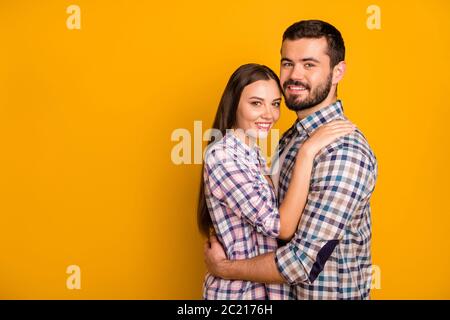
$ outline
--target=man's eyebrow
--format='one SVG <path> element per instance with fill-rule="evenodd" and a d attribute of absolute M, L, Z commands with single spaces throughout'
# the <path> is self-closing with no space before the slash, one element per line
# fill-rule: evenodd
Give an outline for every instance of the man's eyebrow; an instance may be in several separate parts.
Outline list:
<path fill-rule="evenodd" d="M 320 63 L 320 61 L 312 57 L 307 57 L 299 60 L 302 62 L 313 61 L 313 62 Z M 293 62 L 294 61 L 288 58 L 284 57 L 281 60 L 281 62 L 285 61 L 289 62 Z"/>
<path fill-rule="evenodd" d="M 312 57 L 307 57 L 300 60 L 300 61 L 304 62 L 308 61 L 312 61 L 318 63 L 320 63 L 320 61 Z"/>

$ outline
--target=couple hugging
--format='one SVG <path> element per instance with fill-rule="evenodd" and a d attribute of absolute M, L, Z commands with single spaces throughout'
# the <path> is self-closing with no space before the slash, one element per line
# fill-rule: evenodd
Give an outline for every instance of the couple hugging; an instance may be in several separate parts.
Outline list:
<path fill-rule="evenodd" d="M 371 217 L 370 200 L 377 179 L 377 160 L 366 139 L 359 129 L 345 117 L 341 100 L 337 100 L 337 86 L 346 71 L 344 41 L 339 31 L 328 23 L 316 19 L 296 22 L 284 32 L 281 48 L 280 78 L 265 65 L 247 64 L 239 67 L 231 76 L 220 101 L 213 127 L 221 132 L 223 137 L 209 144 L 203 166 L 198 209 L 198 223 L 200 230 L 207 238 L 204 249 L 205 261 L 208 270 L 203 285 L 203 299 L 369 299 L 371 283 Z M 280 116 L 280 104 L 283 96 L 288 108 L 296 113 L 298 119 L 282 136 L 272 165 L 279 169 L 270 171 L 256 143 L 257 138 L 264 138 Z"/>

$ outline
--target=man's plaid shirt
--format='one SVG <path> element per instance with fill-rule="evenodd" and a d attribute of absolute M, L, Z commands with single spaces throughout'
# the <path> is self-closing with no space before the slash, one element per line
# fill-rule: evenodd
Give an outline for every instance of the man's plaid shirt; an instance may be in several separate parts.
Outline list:
<path fill-rule="evenodd" d="M 337 140 L 320 151 L 316 157 L 314 163 L 308 199 L 296 233 L 291 241 L 277 250 L 275 261 L 281 274 L 292 287 L 292 295 L 298 299 L 369 299 L 371 280 L 371 218 L 370 199 L 375 186 L 377 175 L 377 163 L 376 158 L 364 136 L 360 131 L 356 131 Z M 300 146 L 319 127 L 333 120 L 345 119 L 341 102 L 338 101 L 293 124 L 280 141 L 278 153 L 287 152 L 280 169 L 278 200 L 281 204 L 287 191 L 295 159 Z M 288 151 L 283 149 L 294 138 L 294 143 Z"/>

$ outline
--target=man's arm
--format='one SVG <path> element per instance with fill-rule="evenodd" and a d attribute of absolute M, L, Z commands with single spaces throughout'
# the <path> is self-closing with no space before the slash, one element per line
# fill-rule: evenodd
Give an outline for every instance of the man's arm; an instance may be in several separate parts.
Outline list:
<path fill-rule="evenodd" d="M 275 263 L 282 276 L 290 284 L 304 283 L 309 285 L 313 284 L 323 270 L 327 262 L 349 229 L 351 224 L 358 225 L 365 223 L 365 212 L 361 211 L 368 203 L 375 184 L 375 170 L 369 157 L 358 149 L 353 147 L 342 146 L 331 147 L 328 153 L 319 158 L 314 172 L 307 204 L 295 237 L 286 245 L 277 249 L 275 256 Z M 357 241 L 363 240 L 357 237 Z"/>
<path fill-rule="evenodd" d="M 262 283 L 282 283 L 286 282 L 279 272 L 275 262 L 275 252 L 270 252 L 250 259 L 240 260 L 227 260 L 225 253 L 221 245 L 213 235 L 205 245 L 205 262 L 208 269 L 212 274 L 218 277 L 231 280 L 238 279 Z"/>

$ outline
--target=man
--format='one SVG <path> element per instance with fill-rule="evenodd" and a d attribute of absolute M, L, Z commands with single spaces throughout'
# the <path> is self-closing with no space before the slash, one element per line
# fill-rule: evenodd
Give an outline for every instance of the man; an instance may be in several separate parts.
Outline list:
<path fill-rule="evenodd" d="M 357 131 L 340 139 L 321 150 L 315 159 L 308 199 L 296 233 L 289 243 L 279 247 L 277 251 L 244 260 L 228 260 L 220 244 L 214 236 L 205 245 L 205 260 L 207 267 L 212 274 L 227 279 L 239 279 L 264 283 L 291 283 L 292 295 L 298 299 L 369 299 L 371 280 L 371 217 L 370 200 L 377 177 L 377 162 L 375 156 L 362 133 Z M 330 24 L 316 20 L 296 22 L 285 31 L 282 44 L 280 78 L 288 108 L 296 112 L 298 119 L 280 140 L 279 149 L 281 170 L 273 179 L 278 188 L 278 197 L 280 204 L 286 193 L 297 152 L 304 141 L 319 127 L 333 120 L 345 119 L 341 101 L 337 99 L 337 86 L 345 72 L 345 46 L 340 32 Z"/>

